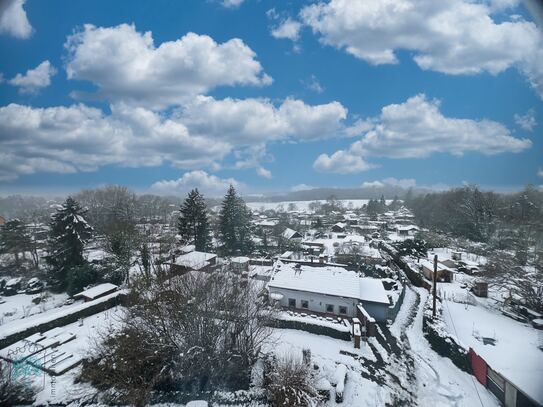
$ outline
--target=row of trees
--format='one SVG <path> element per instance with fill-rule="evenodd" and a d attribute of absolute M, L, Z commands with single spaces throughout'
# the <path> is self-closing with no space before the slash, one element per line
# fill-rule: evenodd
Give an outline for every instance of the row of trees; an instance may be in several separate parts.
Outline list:
<path fill-rule="evenodd" d="M 233 186 L 231 184 L 223 200 L 216 225 L 217 236 L 220 243 L 219 250 L 225 255 L 248 254 L 254 249 L 251 228 L 251 212 Z M 211 224 L 207 207 L 203 196 L 198 190 L 194 188 L 181 205 L 178 223 L 178 231 L 184 242 L 194 244 L 197 251 L 208 251 L 212 246 L 212 237 Z"/>

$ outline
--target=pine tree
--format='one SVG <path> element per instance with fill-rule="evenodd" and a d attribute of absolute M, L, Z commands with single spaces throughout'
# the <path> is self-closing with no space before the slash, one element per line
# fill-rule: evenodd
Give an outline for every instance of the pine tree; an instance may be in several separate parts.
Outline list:
<path fill-rule="evenodd" d="M 229 255 L 240 254 L 247 254 L 251 252 L 253 247 L 250 225 L 251 214 L 249 209 L 245 204 L 242 198 L 238 196 L 234 187 L 231 184 L 223 201 L 219 217 L 219 232 L 225 254 Z"/>
<path fill-rule="evenodd" d="M 65 287 L 68 282 L 68 274 L 72 269 L 77 270 L 81 268 L 86 262 L 83 256 L 84 245 L 91 238 L 93 229 L 86 221 L 84 217 L 86 211 L 82 209 L 79 203 L 70 197 L 68 197 L 64 204 L 56 213 L 52 215 L 49 242 L 49 254 L 46 261 L 51 265 L 54 279 L 59 283 L 61 287 Z"/>
<path fill-rule="evenodd" d="M 14 256 L 15 264 L 18 269 L 21 265 L 20 256 L 21 252 L 24 259 L 25 255 L 25 251 L 30 250 L 31 246 L 31 238 L 25 225 L 20 219 L 12 219 L 0 228 L 0 252 L 7 253 Z"/>
<path fill-rule="evenodd" d="M 192 189 L 181 206 L 178 227 L 179 233 L 187 244 L 191 242 L 195 245 L 195 250 L 200 251 L 206 251 L 210 246 L 211 242 L 209 221 L 207 213 L 207 209 L 204 198 L 197 189 Z"/>

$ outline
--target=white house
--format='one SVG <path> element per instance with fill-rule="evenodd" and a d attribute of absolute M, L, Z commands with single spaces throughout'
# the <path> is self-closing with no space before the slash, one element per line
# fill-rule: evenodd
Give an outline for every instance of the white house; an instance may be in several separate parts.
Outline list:
<path fill-rule="evenodd" d="M 315 267 L 297 264 L 284 263 L 279 260 L 274 266 L 271 279 L 268 284 L 268 289 L 271 301 L 277 301 L 282 307 L 304 310 L 312 312 L 342 316 L 351 318 L 357 316 L 357 305 L 362 304 L 369 314 L 378 321 L 386 320 L 390 303 L 381 280 L 372 278 L 361 278 L 354 272 L 337 266 Z"/>

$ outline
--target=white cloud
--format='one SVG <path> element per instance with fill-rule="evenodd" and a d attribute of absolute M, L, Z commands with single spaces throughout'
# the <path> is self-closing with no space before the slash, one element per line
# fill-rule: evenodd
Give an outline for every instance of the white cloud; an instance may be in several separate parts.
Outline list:
<path fill-rule="evenodd" d="M 543 168 L 540 168 L 537 173 L 538 176 L 542 178 L 543 178 Z"/>
<path fill-rule="evenodd" d="M 535 89 L 543 98 L 543 38 L 536 25 L 517 17 L 509 21 L 495 22 L 491 15 L 498 8 L 509 7 L 514 2 L 507 0 L 492 2 L 494 6 L 465 0 L 436 1 L 432 0 L 383 0 L 375 1 L 353 0 L 333 0 L 305 6 L 300 13 L 302 21 L 318 34 L 322 43 L 339 48 L 356 57 L 374 65 L 398 63 L 397 50 L 411 50 L 415 62 L 423 69 L 452 74 L 473 74 L 488 72 L 495 75 L 511 67 L 516 67 L 525 74 Z"/>
<path fill-rule="evenodd" d="M 372 127 L 357 141 L 352 144 L 348 150 L 339 150 L 331 156 L 322 153 L 313 164 L 317 170 L 343 173 L 363 171 L 373 167 L 365 161 L 367 157 L 412 158 L 424 157 L 437 153 L 448 153 L 459 156 L 467 152 L 477 152 L 490 155 L 508 152 L 517 153 L 531 147 L 532 143 L 529 139 L 521 139 L 513 137 L 507 128 L 500 123 L 484 119 L 478 120 L 451 118 L 445 117 L 439 110 L 440 101 L 428 100 L 425 95 L 419 94 L 400 104 L 393 104 L 383 107 L 379 116 L 368 120 L 363 123 L 372 123 Z"/>
<path fill-rule="evenodd" d="M 237 99 L 227 98 L 219 100 L 206 96 L 199 96 L 180 110 L 178 118 L 190 129 L 191 133 L 201 135 L 213 135 L 218 138 L 227 140 L 238 145 L 254 145 L 276 140 L 291 138 L 295 140 L 311 140 L 330 137 L 336 137 L 344 133 L 343 121 L 347 116 L 347 109 L 338 102 L 333 102 L 320 105 L 308 105 L 300 100 L 288 98 L 278 106 L 266 99 Z"/>
<path fill-rule="evenodd" d="M 302 183 L 291 187 L 290 190 L 291 191 L 293 192 L 302 191 L 314 189 L 315 187 L 305 184 Z"/>
<path fill-rule="evenodd" d="M 297 41 L 299 39 L 299 35 L 301 27 L 301 23 L 292 19 L 289 17 L 282 21 L 281 21 L 279 25 L 272 29 L 271 34 L 274 37 L 278 39 L 289 39 L 293 41 Z"/>
<path fill-rule="evenodd" d="M 220 160 L 232 150 L 231 144 L 218 140 L 212 140 L 199 136 L 190 135 L 186 127 L 182 124 L 143 108 L 134 108 L 124 105 L 111 106 L 112 115 L 108 116 L 98 109 L 79 104 L 68 107 L 35 108 L 16 104 L 0 107 L 0 138 L 3 142 L 0 164 L 0 178 L 4 180 L 15 179 L 21 175 L 47 171 L 58 172 L 93 171 L 103 165 L 118 165 L 134 167 L 161 165 L 165 163 L 184 168 L 210 166 L 214 160 Z"/>
<path fill-rule="evenodd" d="M 314 169 L 320 172 L 330 172 L 344 174 L 355 173 L 365 171 L 375 167 L 375 166 L 364 161 L 362 157 L 353 154 L 348 151 L 338 150 L 330 156 L 326 154 L 321 154 L 316 160 L 313 165 Z"/>
<path fill-rule="evenodd" d="M 50 85 L 51 81 L 51 77 L 55 75 L 57 71 L 51 63 L 47 59 L 33 69 L 29 69 L 24 75 L 19 73 L 15 77 L 8 81 L 11 85 L 19 87 L 19 91 L 22 93 L 26 93 L 33 94 Z"/>
<path fill-rule="evenodd" d="M 532 131 L 536 127 L 537 123 L 535 115 L 535 110 L 533 109 L 529 109 L 524 115 L 516 114 L 514 115 L 514 119 L 517 125 L 518 125 L 523 129 L 527 131 Z"/>
<path fill-rule="evenodd" d="M 75 171 L 93 171 L 104 165 L 116 165 L 136 167 L 167 164 L 186 169 L 209 168 L 217 169 L 225 157 L 234 154 L 235 169 L 254 168 L 264 177 L 272 175 L 261 165 L 274 159 L 265 151 L 268 143 L 281 140 L 302 141 L 325 137 L 341 136 L 344 129 L 342 122 L 348 112 L 337 102 L 322 105 L 310 106 L 299 100 L 287 99 L 277 106 L 268 100 L 252 99 L 241 100 L 229 99 L 219 100 L 202 96 L 194 99 L 183 108 L 167 113 L 158 113 L 148 109 L 119 102 L 110 106 L 111 114 L 81 104 L 68 107 L 35 108 L 16 104 L 0 107 L 0 137 L 5 158 L 0 164 L 0 176 L 4 179 L 15 179 L 20 175 L 46 171 L 58 172 Z"/>
<path fill-rule="evenodd" d="M 228 8 L 237 8 L 245 1 L 243 0 L 222 0 L 221 4 L 225 7 Z"/>
<path fill-rule="evenodd" d="M 362 187 L 375 187 L 394 186 L 404 188 L 416 187 L 416 180 L 411 178 L 407 179 L 397 179 L 393 177 L 389 177 L 381 180 L 381 181 L 376 180 L 374 181 L 367 181 L 362 183 Z"/>
<path fill-rule="evenodd" d="M 272 172 L 262 167 L 257 167 L 256 170 L 257 174 L 262 177 L 264 178 L 271 179 L 272 177 Z"/>
<path fill-rule="evenodd" d="M 311 75 L 309 79 L 307 80 L 301 81 L 304 86 L 308 89 L 312 91 L 320 94 L 320 93 L 324 92 L 324 88 L 319 82 L 315 75 Z"/>
<path fill-rule="evenodd" d="M 83 30 L 70 36 L 65 45 L 68 51 L 67 66 L 67 78 L 92 81 L 98 88 L 98 96 L 115 101 L 121 101 L 158 108 L 181 103 L 198 94 L 204 93 L 219 86 L 249 85 L 260 86 L 271 84 L 271 78 L 263 72 L 262 66 L 256 59 L 256 55 L 242 40 L 235 38 L 221 44 L 216 43 L 210 36 L 190 33 L 175 41 L 164 42 L 156 48 L 151 32 L 138 33 L 134 25 L 122 24 L 116 27 L 104 28 L 86 24 Z"/>
<path fill-rule="evenodd" d="M 26 0 L 4 0 L 0 2 L 0 33 L 6 33 L 14 37 L 22 39 L 26 39 L 31 36 L 33 29 L 29 22 L 25 11 L 23 7 Z"/>
<path fill-rule="evenodd" d="M 212 196 L 217 196 L 224 195 L 230 184 L 237 188 L 243 187 L 243 184 L 232 178 L 222 179 L 216 176 L 201 170 L 196 170 L 184 173 L 182 177 L 176 180 L 164 180 L 156 182 L 151 186 L 151 190 L 157 193 L 166 194 L 174 194 L 185 193 L 195 188 L 204 194 Z"/>

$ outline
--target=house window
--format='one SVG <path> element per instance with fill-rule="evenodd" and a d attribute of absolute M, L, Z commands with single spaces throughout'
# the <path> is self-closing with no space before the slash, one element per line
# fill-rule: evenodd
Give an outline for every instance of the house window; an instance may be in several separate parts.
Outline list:
<path fill-rule="evenodd" d="M 290 298 L 288 300 L 289 307 L 296 307 L 296 299 Z"/>
<path fill-rule="evenodd" d="M 329 313 L 333 313 L 334 311 L 334 305 L 330 304 L 326 304 L 326 311 Z"/>
<path fill-rule="evenodd" d="M 342 314 L 347 314 L 347 307 L 345 306 L 339 306 L 339 313 Z"/>
<path fill-rule="evenodd" d="M 307 300 L 301 300 L 301 307 L 307 309 L 309 305 Z"/>

